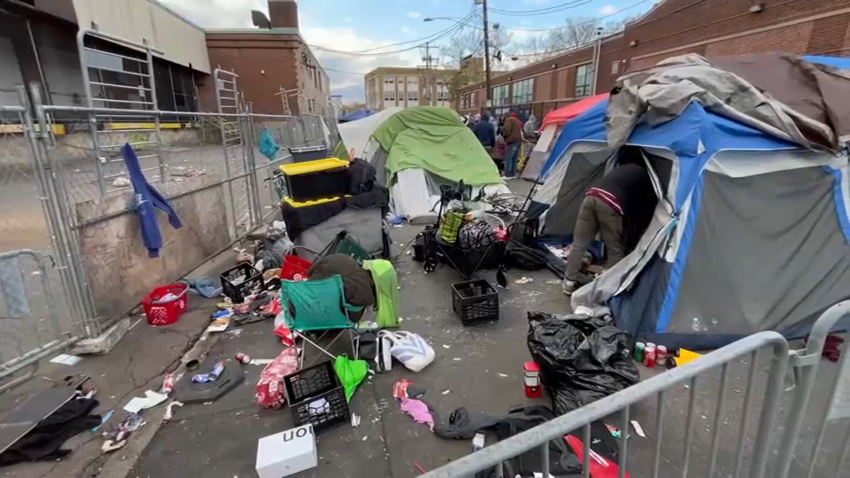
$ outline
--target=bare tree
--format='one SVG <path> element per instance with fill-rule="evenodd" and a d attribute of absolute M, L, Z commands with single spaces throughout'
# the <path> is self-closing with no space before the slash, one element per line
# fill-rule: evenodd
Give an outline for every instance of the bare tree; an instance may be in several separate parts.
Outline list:
<path fill-rule="evenodd" d="M 566 19 L 566 25 L 539 35 L 534 35 L 520 45 L 519 51 L 526 61 L 538 61 L 588 44 L 603 36 L 614 34 L 623 30 L 628 20 L 602 22 L 598 19 L 576 18 Z"/>

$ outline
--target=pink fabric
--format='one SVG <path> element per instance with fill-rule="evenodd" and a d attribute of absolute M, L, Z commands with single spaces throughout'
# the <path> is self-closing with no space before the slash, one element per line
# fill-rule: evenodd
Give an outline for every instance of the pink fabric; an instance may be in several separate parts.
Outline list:
<path fill-rule="evenodd" d="M 428 424 L 431 431 L 433 431 L 434 424 L 434 420 L 428 407 L 425 403 L 416 399 L 403 398 L 401 402 L 401 410 L 409 415 L 418 423 Z"/>

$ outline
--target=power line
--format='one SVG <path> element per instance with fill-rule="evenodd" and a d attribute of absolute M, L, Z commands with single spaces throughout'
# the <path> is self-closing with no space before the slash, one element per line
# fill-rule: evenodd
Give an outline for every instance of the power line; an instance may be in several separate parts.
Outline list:
<path fill-rule="evenodd" d="M 544 32 L 560 30 L 567 28 L 582 26 L 596 23 L 602 20 L 619 15 L 623 12 L 637 7 L 649 1 L 650 0 L 640 0 L 635 3 L 625 7 L 619 10 L 615 13 L 599 16 L 584 22 L 558 27 L 539 29 L 531 29 L 505 28 L 509 31 L 534 32 Z"/>
<path fill-rule="evenodd" d="M 636 23 L 635 25 L 643 26 L 664 19 L 681 12 L 705 3 L 710 0 L 700 0 L 692 4 L 687 5 L 671 12 L 648 20 Z M 548 51 L 519 54 L 512 54 L 511 57 L 526 57 L 542 55 L 548 55 L 568 52 L 586 47 L 589 43 L 581 45 L 562 48 Z M 625 8 L 621 12 L 627 9 L 632 8 L 649 0 L 644 0 Z M 688 31 L 688 29 L 672 33 L 670 35 L 686 31 Z M 593 21 L 597 21 L 605 17 L 601 17 Z M 582 24 L 577 24 L 572 26 L 578 26 Z M 590 23 L 592 22 L 585 22 L 584 24 Z M 625 49 L 623 48 L 617 51 Z"/>
<path fill-rule="evenodd" d="M 340 54 L 348 54 L 362 56 L 382 55 L 385 54 L 389 55 L 411 50 L 421 46 L 428 41 L 434 41 L 443 37 L 448 34 L 452 33 L 457 29 L 457 25 L 453 25 L 445 29 L 424 37 L 417 39 L 394 43 L 364 50 L 350 51 L 338 50 L 310 44 L 308 46 L 324 51 Z M 416 46 L 399 50 L 383 52 L 377 51 L 388 48 L 403 45 L 411 44 L 418 43 Z M 471 19 L 474 15 L 474 12 L 462 18 L 464 22 Z"/>
<path fill-rule="evenodd" d="M 526 16 L 535 16 L 555 13 L 586 5 L 594 0 L 573 0 L 562 4 L 543 8 L 527 10 L 506 10 L 495 8 L 490 8 L 490 11 L 504 16 L 513 16 L 517 17 Z"/>

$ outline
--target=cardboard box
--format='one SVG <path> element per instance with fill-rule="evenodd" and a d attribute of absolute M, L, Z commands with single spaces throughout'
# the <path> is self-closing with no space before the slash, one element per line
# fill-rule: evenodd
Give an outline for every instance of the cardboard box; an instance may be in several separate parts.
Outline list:
<path fill-rule="evenodd" d="M 316 441 L 311 423 L 303 426 L 265 437 L 261 438 L 258 443 L 256 465 L 257 474 L 261 478 L 279 478 L 291 475 L 317 466 L 317 456 Z"/>

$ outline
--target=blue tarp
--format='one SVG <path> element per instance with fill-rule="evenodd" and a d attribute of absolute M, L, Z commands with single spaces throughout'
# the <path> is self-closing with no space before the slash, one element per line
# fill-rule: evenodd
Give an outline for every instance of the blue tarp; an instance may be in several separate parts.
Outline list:
<path fill-rule="evenodd" d="M 850 70 L 850 58 L 846 57 L 840 57 L 818 56 L 810 55 L 812 56 L 804 56 L 803 58 L 808 61 L 812 63 L 817 63 L 832 66 L 841 69 L 846 69 Z"/>
<path fill-rule="evenodd" d="M 344 123 L 361 119 L 375 114 L 375 112 L 369 109 L 364 108 L 359 110 L 343 116 L 338 119 L 338 123 Z"/>

